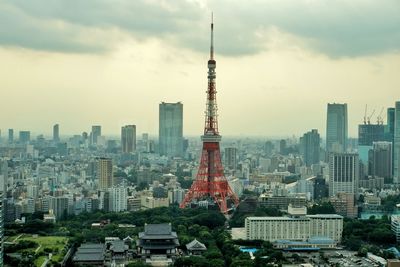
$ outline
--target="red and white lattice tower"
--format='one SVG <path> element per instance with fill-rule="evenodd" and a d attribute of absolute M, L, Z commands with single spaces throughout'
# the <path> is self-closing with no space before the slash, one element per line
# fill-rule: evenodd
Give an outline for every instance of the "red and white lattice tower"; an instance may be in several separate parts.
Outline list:
<path fill-rule="evenodd" d="M 215 70 L 216 66 L 216 62 L 214 59 L 213 34 L 213 20 L 211 23 L 211 37 L 210 58 L 208 61 L 208 79 L 207 100 L 205 116 L 205 125 L 204 134 L 201 138 L 203 143 L 203 147 L 200 164 L 197 176 L 190 189 L 185 196 L 184 200 L 181 202 L 180 207 L 184 208 L 186 207 L 195 200 L 212 200 L 218 205 L 221 212 L 225 214 L 228 212 L 227 199 L 231 201 L 232 205 L 238 206 L 239 202 L 237 197 L 230 187 L 224 175 L 224 171 L 221 160 L 220 151 L 220 145 L 221 137 L 218 131 L 216 92 L 216 82 L 215 84 L 216 74 Z"/>

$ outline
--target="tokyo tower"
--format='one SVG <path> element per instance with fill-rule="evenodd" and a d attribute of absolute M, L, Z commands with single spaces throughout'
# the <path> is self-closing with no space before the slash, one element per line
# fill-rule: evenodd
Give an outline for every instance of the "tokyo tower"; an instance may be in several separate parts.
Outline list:
<path fill-rule="evenodd" d="M 202 200 L 210 200 L 216 203 L 222 213 L 227 214 L 229 209 L 227 202 L 229 200 L 236 208 L 240 202 L 237 197 L 230 187 L 224 175 L 224 171 L 221 160 L 220 151 L 220 145 L 221 137 L 218 131 L 216 92 L 216 71 L 216 62 L 214 58 L 213 33 L 213 19 L 211 22 L 211 35 L 210 58 L 208 61 L 208 83 L 206 107 L 205 118 L 205 124 L 204 133 L 201 137 L 203 145 L 200 164 L 196 179 L 193 183 L 190 189 L 186 194 L 184 199 L 181 203 L 179 207 L 184 208 L 191 204 L 192 202 Z"/>

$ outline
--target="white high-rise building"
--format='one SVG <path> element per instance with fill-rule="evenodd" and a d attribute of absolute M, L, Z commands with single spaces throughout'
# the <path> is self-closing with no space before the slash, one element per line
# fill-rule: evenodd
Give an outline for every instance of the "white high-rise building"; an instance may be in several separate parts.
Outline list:
<path fill-rule="evenodd" d="M 127 188 L 123 186 L 119 186 L 117 187 L 113 187 L 109 189 L 109 194 L 110 194 L 109 198 L 110 204 L 110 211 L 116 212 L 125 211 L 127 210 L 127 201 L 128 195 Z"/>
<path fill-rule="evenodd" d="M 358 189 L 359 173 L 359 165 L 358 154 L 346 153 L 330 153 L 329 158 L 329 196 L 335 196 L 337 193 L 342 192 L 356 194 Z"/>
<path fill-rule="evenodd" d="M 37 198 L 39 193 L 39 189 L 38 185 L 34 185 L 31 184 L 27 185 L 27 197 L 30 198 L 35 199 Z"/>

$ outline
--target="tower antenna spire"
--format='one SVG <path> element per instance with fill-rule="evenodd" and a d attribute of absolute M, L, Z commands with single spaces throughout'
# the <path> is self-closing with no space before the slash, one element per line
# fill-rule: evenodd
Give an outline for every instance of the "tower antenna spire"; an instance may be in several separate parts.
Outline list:
<path fill-rule="evenodd" d="M 212 11 L 211 18 L 211 38 L 210 53 L 210 59 L 214 59 L 214 45 L 213 30 L 213 13 Z"/>

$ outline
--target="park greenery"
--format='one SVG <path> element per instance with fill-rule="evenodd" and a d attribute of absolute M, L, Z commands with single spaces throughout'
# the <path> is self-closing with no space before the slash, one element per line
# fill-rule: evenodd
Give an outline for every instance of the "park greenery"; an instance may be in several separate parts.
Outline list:
<path fill-rule="evenodd" d="M 28 234 L 20 234 L 16 236 L 7 237 L 7 241 L 4 245 L 5 262 L 12 266 L 42 266 L 43 262 L 48 258 L 48 254 L 51 253 L 53 257 L 49 261 L 51 264 L 56 265 L 60 263 L 67 251 L 67 243 L 68 239 L 67 237 L 53 236 L 40 236 Z"/>
<path fill-rule="evenodd" d="M 173 266 L 189 267 L 216 266 L 271 266 L 275 264 L 295 263 L 300 259 L 285 257 L 281 251 L 275 250 L 269 242 L 260 241 L 232 240 L 227 228 L 228 222 L 220 212 L 215 210 L 195 209 L 180 209 L 176 206 L 130 212 L 124 212 L 116 213 L 99 211 L 66 217 L 54 224 L 43 222 L 43 213 L 35 213 L 28 216 L 25 224 L 7 224 L 5 228 L 5 235 L 10 237 L 23 236 L 19 241 L 5 247 L 5 262 L 13 266 L 37 266 L 49 252 L 55 253 L 54 264 L 61 261 L 67 247 L 76 247 L 85 242 L 104 242 L 105 237 L 118 237 L 122 239 L 129 236 L 135 239 L 144 228 L 144 224 L 157 223 L 171 223 L 173 230 L 177 232 L 180 244 L 180 249 L 185 250 L 185 245 L 195 238 L 207 246 L 207 250 L 202 257 L 187 256 L 178 258 Z M 390 229 L 390 221 L 386 216 L 379 220 L 372 218 L 368 220 L 344 219 L 343 245 L 351 250 L 358 251 L 361 256 L 369 252 L 386 257 L 392 256 L 383 250 L 395 243 L 395 238 Z M 229 227 L 243 227 L 245 218 L 249 216 L 282 216 L 282 212 L 277 209 L 260 207 L 247 213 L 236 209 L 229 221 Z M 334 209 L 329 202 L 312 205 L 308 210 L 308 214 L 325 214 L 334 213 Z M 240 251 L 240 246 L 258 248 L 254 260 L 250 259 L 249 254 Z M 51 249 L 44 245 L 46 238 L 56 240 Z M 20 253 L 23 257 L 17 259 L 7 256 L 16 252 Z M 141 262 L 133 262 L 128 266 L 147 266 Z M 92 223 L 102 222 L 102 227 L 93 227 Z M 128 224 L 135 225 L 135 227 L 121 227 L 120 224 Z M 35 253 L 31 253 L 41 245 L 44 246 Z M 38 235 L 38 238 L 31 238 L 32 235 Z"/>

